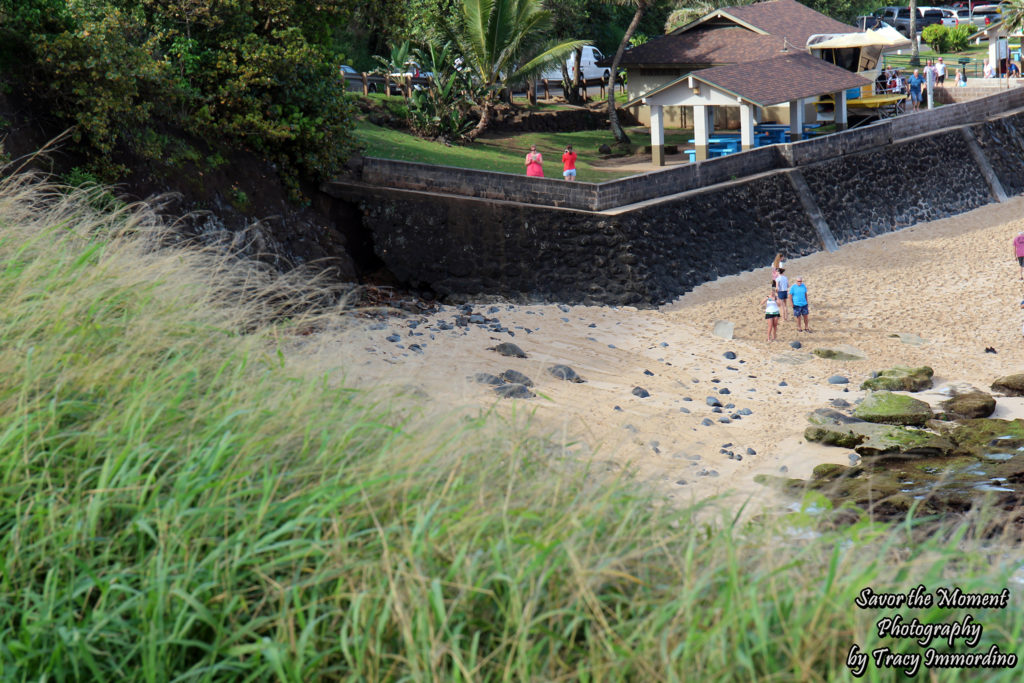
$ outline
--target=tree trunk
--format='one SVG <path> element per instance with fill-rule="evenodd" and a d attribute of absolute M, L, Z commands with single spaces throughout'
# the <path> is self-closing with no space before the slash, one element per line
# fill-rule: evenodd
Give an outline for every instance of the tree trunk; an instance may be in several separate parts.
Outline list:
<path fill-rule="evenodd" d="M 626 46 L 633 35 L 648 5 L 648 0 L 638 0 L 635 14 L 615 54 L 610 71 L 608 97 L 608 110 L 610 127 L 618 143 L 628 144 L 630 139 L 621 126 L 618 120 L 615 98 L 615 86 L 618 68 Z"/>
<path fill-rule="evenodd" d="M 910 0 L 909 8 L 910 12 L 910 17 L 909 32 L 912 43 L 912 53 L 910 63 L 913 66 L 917 66 L 920 64 L 919 53 L 919 43 L 917 39 L 917 4 L 916 0 Z"/>
<path fill-rule="evenodd" d="M 579 99 L 578 92 L 572 85 L 573 79 L 570 75 L 566 64 L 564 61 L 561 65 L 562 71 L 562 87 L 564 96 L 569 104 L 578 105 L 582 104 Z"/>
<path fill-rule="evenodd" d="M 581 95 L 581 84 L 582 78 L 581 67 L 582 55 L 583 49 L 579 48 L 574 53 L 573 93 L 574 104 L 581 104 L 585 103 L 586 99 L 585 95 Z"/>
<path fill-rule="evenodd" d="M 478 124 L 471 130 L 465 136 L 468 141 L 472 142 L 481 134 L 486 130 L 493 120 L 494 111 L 494 107 L 490 100 L 486 100 L 481 106 L 481 115 Z"/>

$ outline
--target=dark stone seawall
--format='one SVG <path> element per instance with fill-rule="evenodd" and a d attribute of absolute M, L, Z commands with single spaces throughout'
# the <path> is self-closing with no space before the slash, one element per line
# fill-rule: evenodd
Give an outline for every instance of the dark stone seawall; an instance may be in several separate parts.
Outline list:
<path fill-rule="evenodd" d="M 794 257 L 821 250 L 821 243 L 786 174 L 775 174 L 723 186 L 621 214 L 609 215 L 414 193 L 365 189 L 359 195 L 364 227 L 372 230 L 377 254 L 397 277 L 414 285 L 429 285 L 441 294 L 466 293 L 498 294 L 525 300 L 648 306 L 669 301 L 707 280 L 769 264 L 777 250 Z"/>
<path fill-rule="evenodd" d="M 970 127 L 979 145 L 1006 193 L 1011 196 L 1024 193 L 1024 126 L 1024 113 L 1018 113 Z"/>
<path fill-rule="evenodd" d="M 373 236 L 373 252 L 400 280 L 416 286 L 429 286 L 441 294 L 495 294 L 520 300 L 648 306 L 666 303 L 701 284 L 717 278 L 767 266 L 778 251 L 791 258 L 822 250 L 829 231 L 839 245 L 971 210 L 997 200 L 1002 193 L 1011 196 L 1024 193 L 1024 111 L 1006 114 L 988 113 L 991 118 L 892 141 L 877 130 L 855 131 L 805 147 L 792 145 L 793 159 L 771 171 L 688 191 L 665 198 L 603 211 L 548 206 L 489 198 L 432 194 L 428 177 L 423 187 L 393 188 L 357 181 L 336 183 L 326 191 L 358 208 L 364 231 Z M 942 109 L 927 113 L 942 124 L 953 114 Z M 568 192 L 574 183 L 551 182 L 552 191 Z M 888 126 L 909 126 L 909 121 L 893 120 Z M 730 162 L 740 165 L 745 155 L 738 154 Z"/>
<path fill-rule="evenodd" d="M 912 139 L 862 153 L 843 156 L 804 167 L 803 173 L 815 201 L 838 243 L 842 244 L 968 211 L 993 201 L 989 191 L 960 131 L 955 129 L 926 137 Z"/>

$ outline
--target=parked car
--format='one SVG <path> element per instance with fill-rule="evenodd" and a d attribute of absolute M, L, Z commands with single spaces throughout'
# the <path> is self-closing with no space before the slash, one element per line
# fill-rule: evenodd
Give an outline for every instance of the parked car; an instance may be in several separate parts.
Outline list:
<path fill-rule="evenodd" d="M 875 11 L 873 15 L 878 17 L 883 21 L 893 26 L 902 34 L 909 37 L 910 31 L 910 7 L 888 6 Z M 933 24 L 941 24 L 943 20 L 942 11 L 938 8 L 929 8 L 917 7 L 918 16 L 916 23 L 916 29 L 919 34 L 924 27 Z"/>
<path fill-rule="evenodd" d="M 892 26 L 877 16 L 873 15 L 863 15 L 858 16 L 854 24 L 858 29 L 862 31 L 870 29 L 875 30 L 885 27 L 893 28 Z"/>
<path fill-rule="evenodd" d="M 952 28 L 959 24 L 959 19 L 956 12 L 952 9 L 939 7 L 926 7 L 925 9 L 937 9 L 942 15 L 942 25 Z"/>
<path fill-rule="evenodd" d="M 580 62 L 581 72 L 581 78 L 585 80 L 599 78 L 607 79 L 610 75 L 610 69 L 606 67 L 599 67 L 596 63 L 606 58 L 599 49 L 593 46 L 584 46 Z M 560 81 L 562 77 L 561 67 L 557 66 L 549 69 L 542 74 L 541 78 Z M 571 54 L 566 61 L 567 71 L 570 77 L 574 79 L 575 54 Z"/>
<path fill-rule="evenodd" d="M 977 28 L 982 29 L 991 24 L 1001 20 L 1002 16 L 998 11 L 984 9 L 992 6 L 986 6 L 978 5 L 973 13 L 967 9 L 963 9 L 957 10 L 958 19 L 963 23 L 973 24 Z"/>
<path fill-rule="evenodd" d="M 362 77 L 361 73 L 349 65 L 341 65 L 339 70 L 341 77 L 346 80 L 346 90 L 353 92 L 362 92 Z M 376 93 L 378 89 L 376 82 L 370 81 L 367 85 L 368 92 Z"/>

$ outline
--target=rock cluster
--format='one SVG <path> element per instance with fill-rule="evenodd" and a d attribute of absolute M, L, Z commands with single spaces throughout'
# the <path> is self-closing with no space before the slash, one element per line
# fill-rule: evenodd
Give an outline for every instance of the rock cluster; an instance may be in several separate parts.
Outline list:
<path fill-rule="evenodd" d="M 823 464 L 816 467 L 809 481 L 759 475 L 761 483 L 773 483 L 797 495 L 809 489 L 824 493 L 837 507 L 851 502 L 877 518 L 896 519 L 914 510 L 916 515 L 966 511 L 983 498 L 1009 510 L 1024 501 L 1024 420 L 991 419 L 997 399 L 980 389 L 965 385 L 948 385 L 938 390 L 948 396 L 935 412 L 925 401 L 886 390 L 870 392 L 852 412 L 823 407 L 810 413 L 804 435 L 806 440 L 855 451 L 849 455 L 850 466 Z M 913 386 L 915 391 L 931 388 L 932 369 L 926 368 L 895 368 L 878 373 L 862 385 L 866 388 L 877 387 Z M 1008 395 L 1024 395 L 1024 374 L 1007 376 L 993 382 L 992 387 Z M 832 403 L 850 409 L 848 402 Z"/>

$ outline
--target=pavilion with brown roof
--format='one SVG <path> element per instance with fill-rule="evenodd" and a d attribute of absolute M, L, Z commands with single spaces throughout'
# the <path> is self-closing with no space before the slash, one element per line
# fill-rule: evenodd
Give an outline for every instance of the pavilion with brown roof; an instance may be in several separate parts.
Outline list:
<path fill-rule="evenodd" d="M 631 101 L 637 101 L 642 95 L 697 70 L 736 64 L 753 64 L 805 50 L 808 38 L 813 35 L 856 32 L 855 28 L 833 19 L 794 0 L 768 0 L 749 5 L 720 8 L 663 36 L 624 51 L 620 66 L 627 71 L 627 87 Z M 685 128 L 680 110 L 676 124 Z"/>
<path fill-rule="evenodd" d="M 742 63 L 697 70 L 650 90 L 625 106 L 642 103 L 650 107 L 653 162 L 659 165 L 664 165 L 664 107 L 693 107 L 696 159 L 706 159 L 714 119 L 711 115 L 715 107 L 725 106 L 740 107 L 741 148 L 750 150 L 754 145 L 755 112 L 770 106 L 788 104 L 790 111 L 790 129 L 794 139 L 799 139 L 803 123 L 803 100 L 823 95 L 833 95 L 835 103 L 835 120 L 838 128 L 846 126 L 846 91 L 871 84 L 866 78 L 804 52 L 795 52 L 761 61 Z"/>

